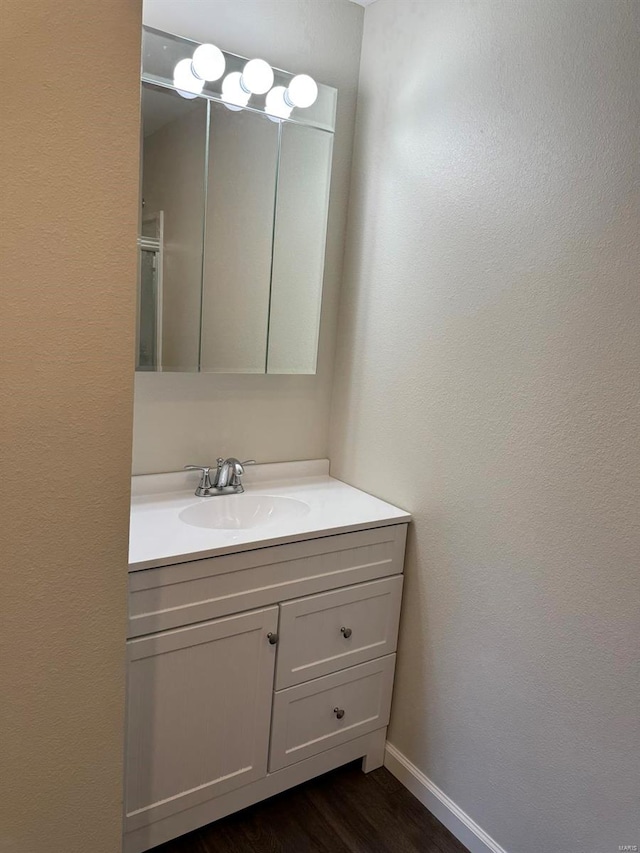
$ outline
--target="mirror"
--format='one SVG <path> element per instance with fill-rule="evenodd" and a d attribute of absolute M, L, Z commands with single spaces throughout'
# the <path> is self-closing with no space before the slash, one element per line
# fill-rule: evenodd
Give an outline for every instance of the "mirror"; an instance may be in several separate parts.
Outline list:
<path fill-rule="evenodd" d="M 268 373 L 315 373 L 323 282 L 324 260 L 333 140 L 333 135 L 310 127 L 283 123 L 281 130 L 279 171 L 273 249 L 273 263 L 267 367 Z"/>
<path fill-rule="evenodd" d="M 142 234 L 140 242 L 140 262 L 138 364 L 139 370 L 197 371 L 199 363 L 202 263 L 205 188 L 203 182 L 206 159 L 207 102 L 201 99 L 185 100 L 174 91 L 145 85 L 142 91 Z"/>
<path fill-rule="evenodd" d="M 154 69 L 142 83 L 142 205 L 139 247 L 138 330 L 136 367 L 139 371 L 242 373 L 316 373 L 333 137 L 327 126 L 327 92 L 335 112 L 335 90 L 328 87 L 314 121 L 276 120 L 257 107 L 231 109 L 214 93 L 184 98 Z M 144 60 L 158 39 L 175 49 L 185 43 L 192 53 L 194 43 L 154 31 L 145 32 Z"/>
<path fill-rule="evenodd" d="M 269 312 L 274 212 L 278 159 L 278 126 L 266 117 L 245 111 L 230 111 L 223 104 L 211 102 L 203 285 L 201 370 L 208 372 L 265 373 Z"/>

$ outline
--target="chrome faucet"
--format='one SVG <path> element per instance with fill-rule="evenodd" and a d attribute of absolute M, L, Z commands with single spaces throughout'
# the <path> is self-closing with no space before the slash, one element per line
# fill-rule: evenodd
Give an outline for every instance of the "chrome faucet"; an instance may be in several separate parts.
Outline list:
<path fill-rule="evenodd" d="M 244 472 L 243 464 L 249 464 L 252 460 L 248 460 L 243 463 L 233 457 L 223 460 L 222 465 L 218 459 L 218 468 L 216 484 L 218 489 L 232 488 L 239 493 L 244 491 L 241 481 L 241 478 Z"/>
<path fill-rule="evenodd" d="M 241 462 L 233 456 L 225 460 L 221 456 L 217 461 L 217 466 L 212 477 L 210 473 L 212 468 L 207 466 L 187 465 L 184 470 L 201 470 L 201 480 L 195 492 L 195 496 L 202 497 L 220 496 L 227 494 L 242 494 L 244 490 L 241 479 L 246 465 L 255 464 L 255 460 L 248 460 Z"/>

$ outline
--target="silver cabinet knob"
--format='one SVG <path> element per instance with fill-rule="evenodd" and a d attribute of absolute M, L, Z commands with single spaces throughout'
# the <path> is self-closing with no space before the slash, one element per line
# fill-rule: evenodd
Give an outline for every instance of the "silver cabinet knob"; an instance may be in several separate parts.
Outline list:
<path fill-rule="evenodd" d="M 340 630 L 343 636 L 347 639 L 351 637 L 352 633 L 352 629 L 347 627 L 342 627 Z"/>
<path fill-rule="evenodd" d="M 277 633 L 273 632 L 269 632 L 267 635 L 268 640 L 271 645 L 274 645 L 278 643 L 279 637 Z"/>
<path fill-rule="evenodd" d="M 333 709 L 334 713 L 339 720 L 343 718 L 345 714 L 345 710 L 337 707 Z"/>

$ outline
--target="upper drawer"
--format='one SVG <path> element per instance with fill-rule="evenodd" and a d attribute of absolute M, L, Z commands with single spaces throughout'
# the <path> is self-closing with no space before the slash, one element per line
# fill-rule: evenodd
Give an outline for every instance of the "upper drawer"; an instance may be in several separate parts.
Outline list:
<path fill-rule="evenodd" d="M 403 577 L 395 576 L 376 581 L 287 602 L 280 606 L 280 638 L 277 663 L 276 686 L 278 690 L 394 652 L 396 647 Z"/>
<path fill-rule="evenodd" d="M 402 572 L 407 524 L 399 524 L 313 539 L 130 573 L 129 578 L 129 637 L 137 636 L 210 619 L 352 584 L 371 580 Z"/>

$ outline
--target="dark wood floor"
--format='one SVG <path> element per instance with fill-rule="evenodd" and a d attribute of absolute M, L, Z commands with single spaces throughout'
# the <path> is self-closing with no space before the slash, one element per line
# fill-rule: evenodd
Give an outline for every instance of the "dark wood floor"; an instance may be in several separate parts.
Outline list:
<path fill-rule="evenodd" d="M 346 766 L 228 817 L 197 831 L 154 849 L 153 853 L 468 853 L 466 848 L 383 767 L 365 776 L 358 762 Z"/>

